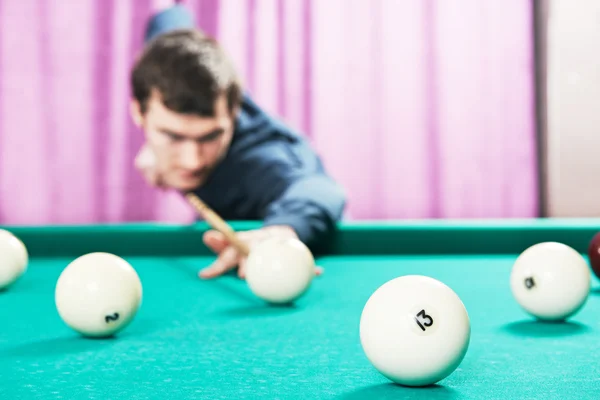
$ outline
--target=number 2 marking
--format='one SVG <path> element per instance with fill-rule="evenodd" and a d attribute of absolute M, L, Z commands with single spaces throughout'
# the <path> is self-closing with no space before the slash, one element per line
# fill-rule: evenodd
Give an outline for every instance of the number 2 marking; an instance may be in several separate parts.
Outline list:
<path fill-rule="evenodd" d="M 426 314 L 424 309 L 423 309 L 416 315 L 415 320 L 419 327 L 424 331 L 426 331 L 425 327 L 429 327 L 433 325 L 433 321 L 432 317 Z M 421 323 L 418 317 L 420 317 L 426 320 L 428 320 L 428 322 Z"/>
<path fill-rule="evenodd" d="M 110 323 L 112 321 L 117 321 L 119 318 L 119 314 L 117 313 L 113 313 L 115 314 L 105 316 L 105 321 L 106 323 Z"/>

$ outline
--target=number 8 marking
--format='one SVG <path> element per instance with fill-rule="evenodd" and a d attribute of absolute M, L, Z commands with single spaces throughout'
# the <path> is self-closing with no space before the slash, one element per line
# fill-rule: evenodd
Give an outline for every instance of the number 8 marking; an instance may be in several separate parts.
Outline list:
<path fill-rule="evenodd" d="M 426 331 L 425 327 L 429 327 L 433 325 L 433 321 L 432 317 L 426 314 L 424 309 L 423 309 L 416 315 L 415 320 L 420 328 L 424 331 Z M 429 321 L 422 324 L 419 320 L 418 317 L 422 317 L 424 319 Z"/>

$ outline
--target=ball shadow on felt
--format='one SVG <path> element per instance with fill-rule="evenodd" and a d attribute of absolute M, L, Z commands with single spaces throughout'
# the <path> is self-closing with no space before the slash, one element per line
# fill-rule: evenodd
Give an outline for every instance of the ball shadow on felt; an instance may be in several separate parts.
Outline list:
<path fill-rule="evenodd" d="M 72 335 L 30 342 L 12 347 L 6 349 L 0 352 L 0 355 L 4 357 L 34 357 L 34 358 L 86 352 L 94 350 L 104 350 L 118 342 L 116 336 L 99 339 L 100 338 L 88 338 L 74 334 Z"/>
<path fill-rule="evenodd" d="M 592 330 L 586 325 L 578 322 L 568 321 L 560 321 L 556 322 L 531 319 L 512 322 L 502 326 L 501 330 L 512 335 L 522 337 L 553 337 L 570 336 L 583 334 Z"/>
<path fill-rule="evenodd" d="M 599 286 L 592 288 L 590 291 L 590 295 L 593 296 L 600 296 L 600 286 Z"/>
<path fill-rule="evenodd" d="M 356 390 L 337 397 L 341 400 L 385 399 L 398 399 L 405 398 L 418 399 L 447 400 L 458 398 L 459 394 L 455 390 L 440 384 L 435 384 L 422 387 L 410 387 L 399 385 L 392 382 L 387 383 L 377 384 L 360 388 Z"/>

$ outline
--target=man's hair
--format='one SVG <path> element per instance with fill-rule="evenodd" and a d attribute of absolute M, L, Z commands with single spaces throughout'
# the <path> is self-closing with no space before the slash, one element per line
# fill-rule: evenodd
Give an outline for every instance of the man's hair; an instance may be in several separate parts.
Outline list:
<path fill-rule="evenodd" d="M 227 97 L 228 108 L 230 112 L 236 109 L 241 100 L 241 85 L 231 62 L 215 40 L 196 30 L 177 30 L 160 35 L 148 43 L 133 69 L 131 76 L 133 95 L 140 105 L 143 114 L 147 111 L 147 103 L 154 89 L 158 92 L 165 107 L 177 113 L 198 115 L 204 117 L 211 117 L 215 115 L 215 105 L 218 98 L 223 94 Z"/>

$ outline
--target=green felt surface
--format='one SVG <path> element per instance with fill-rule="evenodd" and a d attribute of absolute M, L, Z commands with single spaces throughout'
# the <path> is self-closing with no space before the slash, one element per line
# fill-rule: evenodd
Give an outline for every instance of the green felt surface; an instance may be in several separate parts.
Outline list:
<path fill-rule="evenodd" d="M 0 294 L 0 399 L 185 399 L 189 398 L 234 399 L 336 399 L 598 399 L 600 391 L 600 299 L 597 279 L 586 307 L 568 324 L 543 324 L 534 322 L 522 312 L 511 296 L 508 280 L 515 254 L 487 255 L 474 254 L 426 255 L 384 256 L 329 256 L 319 259 L 326 273 L 316 280 L 308 294 L 293 308 L 269 307 L 253 297 L 243 282 L 231 276 L 212 281 L 201 281 L 196 278 L 197 270 L 211 261 L 212 257 L 127 257 L 140 275 L 144 288 L 144 299 L 139 313 L 131 325 L 114 340 L 81 339 L 60 321 L 53 302 L 54 286 L 62 268 L 70 261 L 70 257 L 34 257 L 27 273 L 13 288 Z M 454 373 L 434 387 L 415 389 L 391 384 L 374 370 L 362 352 L 358 334 L 358 324 L 363 305 L 377 287 L 396 276 L 415 273 L 427 275 L 442 280 L 456 291 L 467 307 L 472 323 L 471 345 L 464 361 Z"/>

